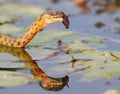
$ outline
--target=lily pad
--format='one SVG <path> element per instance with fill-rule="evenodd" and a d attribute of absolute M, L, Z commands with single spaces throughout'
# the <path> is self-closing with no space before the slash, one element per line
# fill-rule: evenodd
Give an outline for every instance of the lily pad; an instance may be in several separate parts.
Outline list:
<path fill-rule="evenodd" d="M 98 48 L 106 48 L 107 46 L 103 41 L 102 39 L 98 38 L 93 38 L 87 37 L 89 38 L 82 39 L 82 42 L 87 44 L 92 47 L 100 49 Z"/>
<path fill-rule="evenodd" d="M 82 41 L 86 43 L 103 43 L 103 41 L 101 39 L 97 38 L 88 38 L 90 37 L 83 39 Z"/>
<path fill-rule="evenodd" d="M 39 43 L 44 43 L 57 40 L 58 38 L 58 40 L 64 37 L 76 35 L 78 34 L 72 31 L 63 31 L 57 30 L 59 31 L 55 30 L 46 30 L 42 32 L 39 32 L 31 42 L 31 44 L 32 44 L 36 43 L 34 44 Z"/>
<path fill-rule="evenodd" d="M 0 24 L 9 23 L 10 23 L 14 22 L 15 18 L 15 17 L 3 15 L 0 15 Z"/>
<path fill-rule="evenodd" d="M 7 34 L 12 34 L 19 33 L 25 31 L 25 28 L 24 30 L 21 26 L 21 28 L 11 24 L 2 24 L 4 25 L 0 25 L 0 33 Z"/>
<path fill-rule="evenodd" d="M 27 84 L 34 81 L 34 80 L 27 75 L 23 73 L 16 72 L 6 71 L 0 71 L 0 87 L 6 87 L 17 86 Z"/>
<path fill-rule="evenodd" d="M 90 82 L 101 79 L 111 79 L 117 76 L 120 76 L 120 71 L 119 66 L 120 68 L 120 63 L 114 62 L 108 62 L 107 64 L 103 64 L 99 63 L 101 64 L 91 65 L 90 68 L 86 71 L 89 71 L 84 75 L 83 76 L 83 77 L 80 81 Z"/>
<path fill-rule="evenodd" d="M 0 14 L 8 15 L 12 16 L 10 15 L 15 16 L 20 16 L 25 17 L 23 16 L 27 17 L 26 16 L 28 17 L 33 16 L 37 16 L 44 12 L 45 10 L 46 9 L 38 6 L 32 6 L 34 5 L 29 6 L 31 5 L 27 6 L 29 5 L 25 5 L 11 4 L 4 4 L 0 6 Z"/>
<path fill-rule="evenodd" d="M 107 90 L 103 93 L 106 94 L 120 94 L 120 90 L 114 89 L 109 89 L 111 90 Z"/>
<path fill-rule="evenodd" d="M 89 82 L 90 82 L 101 79 L 114 79 L 112 78 L 120 76 L 120 68 L 119 70 L 120 64 L 120 52 L 115 52 L 101 51 L 95 50 L 91 51 L 89 49 L 88 51 L 84 51 L 80 53 L 69 54 L 67 55 L 63 55 L 58 58 L 57 59 L 60 64 L 59 66 L 55 66 L 55 67 L 50 69 L 55 70 L 59 72 L 75 73 L 77 71 L 84 71 L 86 72 L 80 80 L 80 81 Z M 74 56 L 74 58 L 69 57 L 71 56 Z"/>
<path fill-rule="evenodd" d="M 91 63 L 86 63 L 88 67 L 89 66 L 91 67 L 85 71 L 87 71 L 88 72 L 84 75 L 83 76 L 82 81 L 92 81 L 104 78 L 107 79 L 112 79 L 113 77 L 120 76 L 120 68 L 119 70 L 120 64 L 120 57 L 119 59 L 120 52 L 118 55 L 118 52 L 113 52 L 99 51 L 98 53 L 94 53 L 94 51 L 89 53 L 89 58 L 90 58 L 93 60 L 89 62 Z M 86 55 L 87 55 L 87 53 L 83 54 Z M 79 63 L 78 61 L 77 63 Z"/>
<path fill-rule="evenodd" d="M 65 48 L 66 52 L 70 53 L 68 52 L 81 53 L 83 51 L 85 51 L 90 50 L 90 51 L 95 49 L 91 47 L 86 45 L 83 43 L 81 42 L 83 41 L 77 40 L 75 41 L 74 41 L 71 43 Z"/>

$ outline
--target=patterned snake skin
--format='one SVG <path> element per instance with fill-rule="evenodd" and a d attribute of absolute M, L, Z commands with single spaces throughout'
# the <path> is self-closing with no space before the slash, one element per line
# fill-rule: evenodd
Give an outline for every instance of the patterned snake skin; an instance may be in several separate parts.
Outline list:
<path fill-rule="evenodd" d="M 54 22 L 61 22 L 66 26 L 64 27 L 69 28 L 69 23 L 68 16 L 66 16 L 63 12 L 59 11 L 48 11 L 46 12 L 45 12 L 35 20 L 29 28 L 27 32 L 25 34 L 19 38 L 15 38 L 4 34 L 0 34 L 0 44 L 3 45 L 13 47 L 23 47 L 29 43 L 37 33 L 38 32 L 41 30 L 47 25 Z"/>
<path fill-rule="evenodd" d="M 32 60 L 32 57 L 23 49 L 25 48 L 14 48 L 14 49 L 11 47 L 1 45 L 0 48 L 0 53 L 8 53 L 16 57 L 17 58 L 19 59 L 17 60 L 23 61 L 25 64 L 25 68 L 29 68 L 34 76 L 34 79 L 41 82 L 39 82 L 39 83 L 41 87 L 42 87 L 47 90 L 57 91 L 63 89 L 64 87 L 65 86 L 66 86 L 69 80 L 68 76 L 63 77 L 59 78 L 56 78 L 50 77 L 45 73 L 40 68 L 37 64 L 35 60 Z"/>

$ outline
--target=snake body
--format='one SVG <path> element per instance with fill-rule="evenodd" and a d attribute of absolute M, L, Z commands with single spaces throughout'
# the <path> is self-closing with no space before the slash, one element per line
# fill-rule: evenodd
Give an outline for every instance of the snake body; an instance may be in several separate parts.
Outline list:
<path fill-rule="evenodd" d="M 30 68 L 36 80 L 41 80 L 40 85 L 44 88 L 48 90 L 52 90 L 54 91 L 61 90 L 66 84 L 67 86 L 68 81 L 68 77 L 67 76 L 60 78 L 54 78 L 50 77 L 40 69 L 36 62 L 37 61 L 32 60 L 32 57 L 25 51 L 23 47 L 29 43 L 37 33 L 38 32 L 42 29 L 47 25 L 54 22 L 62 22 L 65 26 L 67 28 L 69 27 L 69 23 L 68 16 L 66 16 L 63 12 L 59 11 L 49 11 L 44 13 L 36 19 L 29 28 L 27 32 L 22 36 L 19 38 L 15 38 L 8 35 L 2 34 L 0 34 L 0 52 L 4 52 L 9 53 L 16 57 L 20 60 L 24 61 L 26 66 L 26 67 Z M 15 47 L 14 49 L 11 47 Z M 21 48 L 18 48 L 19 47 Z"/>
<path fill-rule="evenodd" d="M 69 27 L 69 23 L 68 16 L 66 16 L 63 12 L 59 11 L 48 11 L 46 12 L 45 12 L 36 19 L 29 28 L 27 32 L 25 34 L 19 38 L 15 38 L 8 35 L 2 34 L 0 34 L 0 44 L 3 45 L 13 47 L 25 47 L 25 45 L 27 45 L 33 38 L 37 33 L 38 32 L 41 30 L 47 25 L 54 22 L 63 22 L 63 23 L 66 27 L 67 28 Z"/>
<path fill-rule="evenodd" d="M 68 76 L 67 76 L 56 78 L 51 77 L 46 74 L 39 66 L 36 61 L 32 59 L 32 57 L 28 54 L 30 53 L 26 52 L 24 48 L 14 48 L 14 49 L 11 47 L 0 45 L 0 53 L 8 53 L 12 55 L 13 56 L 14 56 L 19 60 L 24 62 L 25 66 L 25 68 L 26 68 L 30 69 L 33 75 L 34 75 L 34 79 L 37 81 L 41 81 L 39 83 L 41 87 L 42 87 L 47 90 L 49 90 L 56 91 L 61 90 L 68 84 L 69 78 Z M 0 70 L 1 72 L 1 68 Z"/>

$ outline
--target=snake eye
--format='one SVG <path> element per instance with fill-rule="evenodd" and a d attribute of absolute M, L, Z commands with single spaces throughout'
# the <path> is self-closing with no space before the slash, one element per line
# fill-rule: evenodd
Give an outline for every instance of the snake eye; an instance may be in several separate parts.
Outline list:
<path fill-rule="evenodd" d="M 66 16 L 65 14 L 63 17 L 63 21 L 62 22 L 68 30 L 69 27 L 69 18 L 68 20 L 69 16 L 69 15 Z"/>

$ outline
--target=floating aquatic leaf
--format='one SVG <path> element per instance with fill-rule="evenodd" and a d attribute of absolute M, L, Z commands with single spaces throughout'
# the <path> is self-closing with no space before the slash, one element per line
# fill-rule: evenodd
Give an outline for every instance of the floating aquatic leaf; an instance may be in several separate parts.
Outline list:
<path fill-rule="evenodd" d="M 63 55 L 58 58 L 57 57 L 57 62 L 58 62 L 63 65 L 56 66 L 50 69 L 55 70 L 59 72 L 62 72 L 73 73 L 77 71 L 87 71 L 85 72 L 87 73 L 83 74 L 83 78 L 79 80 L 82 81 L 89 82 L 94 81 L 96 80 L 105 78 L 106 79 L 111 79 L 117 76 L 120 76 L 120 68 L 119 70 L 120 64 L 120 52 L 112 52 L 104 51 L 92 50 L 94 51 L 87 50 L 89 51 L 84 51 L 80 53 L 76 54 L 73 54 Z M 74 56 L 74 59 L 71 58 L 71 56 Z"/>
<path fill-rule="evenodd" d="M 114 89 L 109 89 L 111 90 L 107 90 L 102 94 L 120 94 L 120 90 Z"/>
<path fill-rule="evenodd" d="M 9 34 L 13 34 L 18 33 L 26 30 L 24 29 L 11 24 L 3 24 L 5 25 L 0 25 L 0 33 Z"/>
<path fill-rule="evenodd" d="M 49 30 L 45 30 L 47 31 L 39 32 L 31 42 L 31 45 L 33 43 L 37 44 L 35 43 L 43 43 L 57 40 L 58 39 L 59 41 L 60 38 L 69 36 L 76 35 L 76 33 L 71 31 L 66 32 L 68 31 L 63 31 Z"/>
<path fill-rule="evenodd" d="M 15 19 L 14 17 L 5 15 L 0 15 L 0 24 L 8 23 L 12 23 Z"/>
<path fill-rule="evenodd" d="M 6 71 L 0 71 L 0 87 L 5 87 L 16 86 L 20 85 L 27 84 L 34 81 L 34 80 L 27 75 L 23 73 L 16 72 Z"/>
<path fill-rule="evenodd" d="M 89 43 L 103 43 L 103 41 L 101 39 L 97 38 L 91 38 L 89 37 L 82 40 L 82 41 L 86 43 L 86 42 Z"/>
<path fill-rule="evenodd" d="M 25 5 L 11 4 L 4 4 L 0 6 L 0 14 L 10 15 L 15 16 L 26 16 L 24 17 L 28 16 L 26 17 L 30 16 L 28 17 L 33 16 L 37 16 L 44 12 L 45 10 L 45 9 L 38 6 L 36 6 L 30 5 L 32 6 L 28 5 L 30 6 Z"/>
<path fill-rule="evenodd" d="M 110 60 L 114 60 L 115 58 L 111 55 L 112 54 L 106 51 L 103 51 L 95 50 L 93 51 L 84 51 L 81 53 L 85 56 L 87 56 L 94 60 L 98 60 L 99 62 L 99 60 L 103 61 Z"/>
<path fill-rule="evenodd" d="M 120 68 L 119 70 L 120 64 L 120 57 L 119 59 L 120 53 L 116 52 L 111 52 L 113 53 L 102 51 L 97 52 L 99 53 L 92 53 L 95 51 L 89 53 L 89 55 L 93 60 L 91 62 L 90 69 L 86 71 L 88 71 L 88 73 L 86 73 L 83 77 L 82 81 L 93 81 L 99 79 L 105 78 L 107 79 L 111 79 L 116 76 L 120 76 Z M 84 55 L 88 55 L 86 54 L 88 53 L 84 54 Z M 88 64 L 89 66 L 89 63 Z"/>
<path fill-rule="evenodd" d="M 74 41 L 71 43 L 65 48 L 66 52 L 67 52 L 70 53 L 68 52 L 81 53 L 82 51 L 93 50 L 95 49 L 91 47 L 86 45 L 79 40 L 75 40 L 77 41 Z"/>
<path fill-rule="evenodd" d="M 98 38 L 92 38 L 88 37 L 90 38 L 86 38 L 81 41 L 84 43 L 86 43 L 90 46 L 96 48 L 106 48 L 107 46 L 108 45 L 104 44 L 102 40 Z"/>

